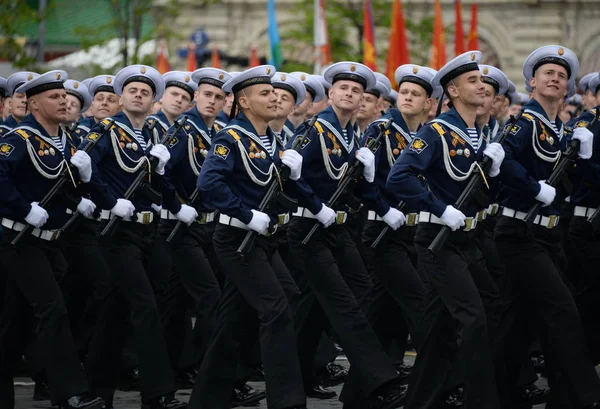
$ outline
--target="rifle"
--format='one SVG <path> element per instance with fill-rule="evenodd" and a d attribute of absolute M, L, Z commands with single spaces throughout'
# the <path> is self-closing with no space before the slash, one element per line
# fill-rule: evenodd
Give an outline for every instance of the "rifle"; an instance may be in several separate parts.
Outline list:
<path fill-rule="evenodd" d="M 77 128 L 79 124 L 79 120 L 76 120 L 69 128 L 68 126 L 68 130 L 69 134 L 73 133 Z"/>
<path fill-rule="evenodd" d="M 287 166 L 282 166 L 279 172 L 279 177 L 271 183 L 267 192 L 259 204 L 258 210 L 263 212 L 276 203 L 280 204 L 291 211 L 297 210 L 297 200 L 288 197 L 283 191 L 284 184 L 289 179 L 291 171 Z M 252 249 L 256 236 L 259 234 L 253 230 L 249 230 L 246 234 L 241 244 L 236 252 L 243 257 Z M 310 120 L 303 135 L 295 139 L 293 144 L 292 149 L 298 152 L 308 137 L 318 118 L 316 114 Z"/>
<path fill-rule="evenodd" d="M 356 160 L 351 167 L 349 167 L 346 173 L 340 181 L 336 189 L 329 200 L 327 206 L 330 207 L 335 207 L 340 199 L 346 196 L 346 194 L 350 189 L 354 187 L 363 172 L 364 166 L 360 161 Z M 378 124 L 379 132 L 377 137 L 369 140 L 366 147 L 374 153 L 379 147 L 383 138 L 393 122 L 391 119 L 386 122 L 382 122 Z M 315 233 L 322 227 L 321 223 L 317 221 L 303 240 L 301 244 L 308 244 Z"/>
<path fill-rule="evenodd" d="M 132 197 L 145 182 L 146 176 L 146 170 L 152 171 L 157 166 L 158 158 L 151 156 L 148 161 L 144 162 L 136 177 L 132 183 L 124 193 L 124 198 L 128 200 Z M 168 133 L 166 133 L 160 141 L 160 144 L 167 145 L 185 124 L 188 118 L 186 114 L 176 121 L 174 125 Z M 121 219 L 122 218 L 116 216 L 110 219 L 100 234 L 102 236 L 111 235 L 114 230 Z"/>
<path fill-rule="evenodd" d="M 469 180 L 467 185 L 458 198 L 454 206 L 457 210 L 462 210 L 472 202 L 478 190 L 480 184 L 484 179 L 483 173 L 488 174 L 492 164 L 491 158 L 485 156 L 480 166 L 481 172 L 474 173 Z M 436 253 L 442 248 L 449 236 L 451 231 L 450 227 L 444 225 L 428 248 L 429 252 Z M 514 124 L 516 124 L 523 113 L 521 110 L 516 116 L 511 116 L 509 120 L 506 124 L 501 135 L 495 141 L 501 144 L 508 136 Z"/>
<path fill-rule="evenodd" d="M 68 182 L 72 180 L 72 174 L 71 169 L 72 165 L 68 164 L 62 172 L 57 181 L 47 193 L 40 201 L 38 205 L 43 208 L 47 206 L 54 197 L 61 191 L 63 186 Z M 107 123 L 102 125 L 102 133 L 93 139 L 90 138 L 83 151 L 89 154 L 93 148 L 94 148 L 101 137 L 103 137 L 106 132 L 108 132 L 113 124 L 114 120 L 110 119 Z M 11 242 L 12 245 L 16 245 L 34 226 L 27 224 L 25 226 Z"/>
<path fill-rule="evenodd" d="M 386 224 L 385 226 L 375 240 L 371 245 L 371 248 L 374 249 L 379 245 L 381 241 L 389 231 L 390 230 L 390 226 Z M 401 201 L 396 208 L 398 210 L 402 212 L 405 206 L 405 202 Z"/>
<path fill-rule="evenodd" d="M 568 166 L 575 160 L 580 148 L 580 141 L 576 139 L 573 139 L 563 154 L 560 160 L 556 165 L 547 180 L 546 183 L 554 187 L 558 184 L 564 175 L 564 173 Z M 524 220 L 530 227 L 541 209 L 542 203 L 537 200 L 527 213 Z M 595 123 L 597 119 L 596 115 L 588 124 L 586 128 L 589 130 Z"/>

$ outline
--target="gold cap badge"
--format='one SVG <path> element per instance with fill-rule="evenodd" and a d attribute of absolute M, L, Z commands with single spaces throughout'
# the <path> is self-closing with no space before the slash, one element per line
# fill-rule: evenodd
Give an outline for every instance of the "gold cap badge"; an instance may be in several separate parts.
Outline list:
<path fill-rule="evenodd" d="M 61 78 L 61 73 L 56 73 L 55 78 L 56 76 L 56 80 L 60 80 Z"/>
<path fill-rule="evenodd" d="M 218 78 L 220 79 L 218 80 L 222 80 L 224 78 L 224 74 L 222 73 L 220 73 Z"/>
<path fill-rule="evenodd" d="M 190 76 L 186 75 L 184 78 L 184 82 L 186 82 L 186 83 L 190 81 Z"/>
<path fill-rule="evenodd" d="M 356 66 L 352 64 L 351 66 L 350 64 L 350 70 L 351 72 L 355 72 L 356 70 Z"/>
<path fill-rule="evenodd" d="M 269 75 L 270 75 L 271 69 L 272 68 L 266 68 L 266 74 Z"/>
<path fill-rule="evenodd" d="M 282 74 L 281 77 L 281 81 L 286 81 L 286 75 Z"/>
<path fill-rule="evenodd" d="M 146 68 L 145 67 L 141 67 L 140 69 L 140 73 L 143 74 L 147 73 L 146 72 Z"/>
<path fill-rule="evenodd" d="M 484 75 L 488 75 L 489 71 L 489 70 L 487 67 L 482 70 L 482 71 Z"/>
<path fill-rule="evenodd" d="M 306 75 L 304 74 L 301 75 L 301 80 L 304 81 L 306 80 Z"/>
<path fill-rule="evenodd" d="M 415 66 L 412 70 L 413 74 L 417 74 L 419 70 L 419 68 Z"/>
<path fill-rule="evenodd" d="M 79 87 L 79 83 L 77 82 L 76 82 L 73 84 L 73 88 L 76 89 L 80 88 Z"/>
<path fill-rule="evenodd" d="M 471 53 L 470 56 L 470 60 L 473 61 L 474 61 L 476 57 L 475 53 Z"/>
<path fill-rule="evenodd" d="M 29 74 L 27 78 L 28 81 L 31 81 L 33 79 L 33 75 L 31 74 Z"/>
<path fill-rule="evenodd" d="M 563 54 L 564 56 L 564 52 L 565 52 L 563 48 L 562 47 L 558 49 L 558 55 L 562 56 Z"/>
<path fill-rule="evenodd" d="M 106 79 L 106 83 L 110 84 L 112 82 L 112 78 L 111 77 L 107 77 Z"/>

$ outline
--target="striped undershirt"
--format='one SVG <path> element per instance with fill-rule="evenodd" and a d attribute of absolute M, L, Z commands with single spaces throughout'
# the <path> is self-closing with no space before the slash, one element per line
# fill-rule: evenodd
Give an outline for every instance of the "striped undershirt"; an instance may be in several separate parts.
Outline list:
<path fill-rule="evenodd" d="M 143 136 L 142 131 L 141 129 L 134 129 L 136 139 L 142 149 L 142 151 L 145 151 L 147 148 L 147 144 Z"/>
<path fill-rule="evenodd" d="M 56 147 L 58 148 L 60 152 L 63 152 L 64 148 L 62 142 L 62 138 L 58 136 L 52 136 L 51 138 Z"/>
<path fill-rule="evenodd" d="M 347 145 L 349 145 L 348 134 L 348 133 L 346 129 L 343 129 L 342 134 L 343 138 Z"/>
<path fill-rule="evenodd" d="M 555 121 L 550 121 L 551 125 L 553 130 L 557 136 L 559 135 L 559 131 L 556 125 L 556 121 L 554 120 Z"/>
<path fill-rule="evenodd" d="M 476 152 L 479 148 L 479 136 L 478 136 L 476 128 L 467 128 L 467 132 L 472 146 L 475 150 Z"/>
<path fill-rule="evenodd" d="M 260 139 L 263 145 L 266 149 L 270 156 L 271 155 L 273 154 L 273 148 L 271 144 L 271 142 L 268 136 L 266 135 L 262 135 L 261 134 Z"/>

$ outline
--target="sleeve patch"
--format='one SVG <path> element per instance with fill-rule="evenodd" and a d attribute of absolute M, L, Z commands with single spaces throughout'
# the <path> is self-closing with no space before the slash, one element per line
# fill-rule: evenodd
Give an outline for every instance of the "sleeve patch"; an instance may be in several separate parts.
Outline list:
<path fill-rule="evenodd" d="M 224 145 L 218 144 L 216 146 L 215 144 L 214 154 L 219 157 L 225 160 L 226 160 L 230 152 L 230 149 Z"/>
<path fill-rule="evenodd" d="M 6 143 L 2 143 L 1 145 L 0 143 L 0 155 L 7 157 L 10 156 L 10 155 L 14 149 L 14 146 L 10 144 Z"/>
<path fill-rule="evenodd" d="M 300 149 L 304 149 L 311 141 L 312 140 L 308 137 L 306 137 L 303 141 L 301 145 L 300 144 Z"/>
<path fill-rule="evenodd" d="M 411 150 L 417 153 L 418 154 L 422 153 L 428 146 L 428 145 L 423 139 L 419 138 L 414 138 L 409 148 Z"/>
<path fill-rule="evenodd" d="M 173 137 L 169 143 L 168 146 L 169 148 L 173 148 L 179 141 L 177 137 Z"/>
<path fill-rule="evenodd" d="M 100 136 L 98 133 L 94 132 L 87 134 L 87 139 L 92 141 L 96 141 Z"/>
<path fill-rule="evenodd" d="M 515 125 L 513 125 L 510 130 L 510 134 L 516 135 L 521 129 L 521 126 Z"/>
<path fill-rule="evenodd" d="M 588 122 L 586 121 L 579 121 L 575 124 L 575 128 L 580 127 L 586 127 L 588 126 Z"/>

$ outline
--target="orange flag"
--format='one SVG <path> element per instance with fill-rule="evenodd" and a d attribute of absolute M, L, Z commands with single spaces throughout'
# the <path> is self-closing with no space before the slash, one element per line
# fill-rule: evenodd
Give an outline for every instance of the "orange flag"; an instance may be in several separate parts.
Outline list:
<path fill-rule="evenodd" d="M 260 65 L 260 61 L 258 56 L 256 47 L 252 46 L 251 48 L 250 46 L 249 66 L 249 68 L 255 67 Z"/>
<path fill-rule="evenodd" d="M 159 73 L 163 74 L 171 70 L 170 64 L 168 60 L 167 49 L 166 41 L 163 39 L 158 42 L 158 50 L 157 61 L 156 66 Z"/>
<path fill-rule="evenodd" d="M 218 48 L 215 44 L 212 49 L 211 58 L 211 67 L 216 68 L 221 68 L 220 56 L 219 53 Z"/>
<path fill-rule="evenodd" d="M 399 66 L 410 62 L 410 57 L 405 27 L 405 22 L 403 14 L 401 0 L 394 0 L 392 14 L 392 21 L 389 42 L 388 54 L 386 61 L 386 75 L 390 80 L 394 88 L 398 87 L 395 81 L 395 71 Z"/>
<path fill-rule="evenodd" d="M 194 42 L 190 41 L 188 44 L 187 71 L 192 72 L 196 70 L 196 46 Z"/>
<path fill-rule="evenodd" d="M 478 50 L 479 48 L 478 36 L 477 27 L 477 4 L 473 3 L 471 7 L 471 26 L 469 35 L 468 40 L 468 46 L 469 50 Z"/>
<path fill-rule="evenodd" d="M 314 71 L 316 74 L 320 74 L 323 67 L 331 63 L 332 62 L 331 51 L 329 44 L 329 40 L 327 24 L 325 13 L 325 0 L 314 0 L 314 25 L 313 29 L 315 58 Z"/>
<path fill-rule="evenodd" d="M 461 55 L 466 52 L 462 17 L 462 6 L 460 0 L 455 0 L 455 11 L 456 15 L 455 20 L 455 56 Z"/>
<path fill-rule="evenodd" d="M 440 0 L 435 0 L 435 11 L 433 31 L 432 50 L 432 58 L 430 63 L 430 67 L 438 70 L 445 65 L 446 61 L 445 41 L 445 37 Z"/>
<path fill-rule="evenodd" d="M 362 40 L 363 46 L 363 63 L 373 71 L 377 71 L 377 59 L 375 46 L 373 14 L 371 0 L 364 0 L 363 11 L 363 36 Z"/>

